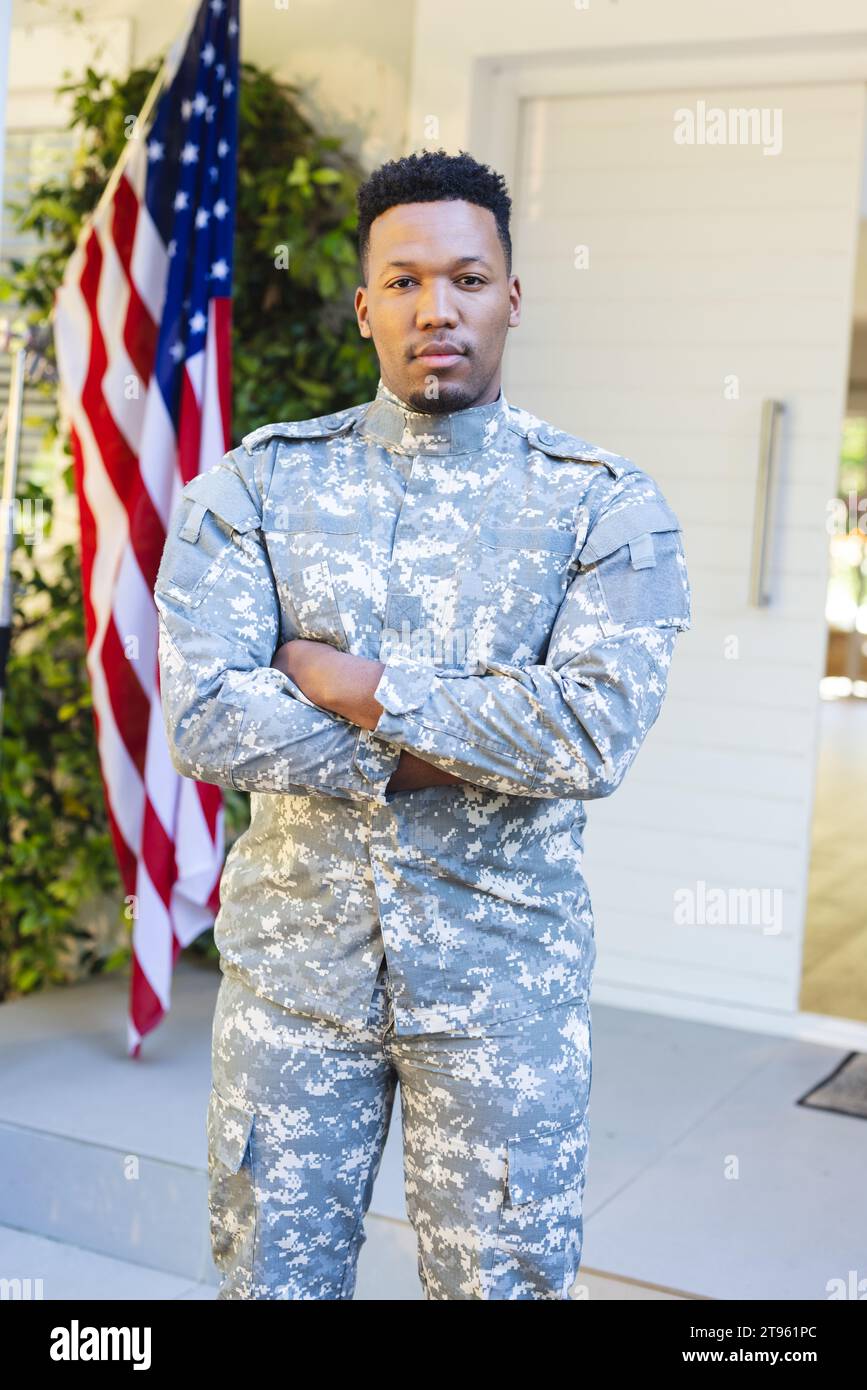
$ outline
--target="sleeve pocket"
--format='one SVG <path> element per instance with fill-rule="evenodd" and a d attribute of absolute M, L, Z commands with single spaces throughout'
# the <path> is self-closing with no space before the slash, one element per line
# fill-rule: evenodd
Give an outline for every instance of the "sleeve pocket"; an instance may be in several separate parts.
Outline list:
<path fill-rule="evenodd" d="M 599 620 L 607 636 L 625 627 L 648 625 L 685 628 L 691 625 L 691 601 L 680 524 L 675 514 L 663 502 L 649 501 L 625 508 L 599 520 L 589 533 L 578 560 L 595 579 Z"/>
<path fill-rule="evenodd" d="M 198 606 L 220 576 L 236 545 L 235 536 L 256 529 L 262 523 L 241 479 L 229 469 L 218 467 L 192 479 L 184 487 L 171 519 L 154 591 L 174 598 L 189 606 Z"/>

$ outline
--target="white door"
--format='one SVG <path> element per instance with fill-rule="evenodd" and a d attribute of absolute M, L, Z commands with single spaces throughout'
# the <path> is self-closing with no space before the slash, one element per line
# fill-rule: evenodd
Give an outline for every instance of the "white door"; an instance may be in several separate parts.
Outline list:
<path fill-rule="evenodd" d="M 522 101 L 513 196 L 514 265 L 526 294 L 522 327 L 510 335 L 505 383 L 508 398 L 566 429 L 630 457 L 657 479 L 681 520 L 694 596 L 694 628 L 679 639 L 666 706 L 625 782 L 611 800 L 588 803 L 585 867 L 597 921 L 596 994 L 688 1012 L 716 1004 L 788 1012 L 797 1010 L 817 730 L 817 683 L 824 669 L 827 500 L 834 495 L 846 375 L 861 174 L 864 89 L 849 83 L 541 98 Z M 749 589 L 762 402 L 768 397 L 784 402 L 777 525 L 769 570 L 770 607 L 751 607 Z M 709 143 L 701 111 L 765 110 L 765 143 Z M 677 143 L 674 125 L 687 132 L 686 110 L 706 143 Z"/>

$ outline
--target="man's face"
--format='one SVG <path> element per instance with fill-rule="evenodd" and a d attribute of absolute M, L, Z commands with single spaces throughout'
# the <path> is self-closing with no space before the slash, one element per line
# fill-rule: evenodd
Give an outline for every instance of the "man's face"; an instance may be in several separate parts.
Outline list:
<path fill-rule="evenodd" d="M 356 290 L 355 305 L 360 332 L 374 341 L 384 384 L 416 410 L 441 414 L 496 400 L 500 387 L 501 363 L 507 330 L 520 322 L 521 291 L 517 276 L 507 274 L 505 256 L 492 211 L 460 199 L 397 205 L 375 218 L 370 227 L 367 284 Z"/>

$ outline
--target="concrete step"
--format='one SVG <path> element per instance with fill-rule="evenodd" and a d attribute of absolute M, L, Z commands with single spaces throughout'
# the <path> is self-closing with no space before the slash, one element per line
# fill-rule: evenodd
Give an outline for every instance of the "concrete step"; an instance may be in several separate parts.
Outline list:
<path fill-rule="evenodd" d="M 139 1059 L 126 1055 L 127 980 L 118 974 L 8 1002 L 0 1010 L 0 1204 L 0 1277 L 13 1277 L 5 1245 L 10 1231 L 15 1233 L 14 1251 L 27 1235 L 43 1240 L 40 1250 L 63 1285 L 63 1251 L 89 1253 L 97 1287 L 116 1262 L 127 1272 L 120 1284 L 135 1287 L 135 1270 L 140 1270 L 144 1288 L 182 1289 L 216 1287 L 220 1278 L 211 1258 L 207 1203 L 207 1141 L 205 1124 L 210 1083 L 211 1028 L 220 972 L 183 958 L 174 971 L 172 1009 L 159 1029 L 145 1039 Z M 421 1298 L 413 1234 L 407 1220 L 403 1192 L 400 1122 L 392 1125 L 366 1226 L 368 1239 L 359 1262 L 358 1297 Z"/>
<path fill-rule="evenodd" d="M 0 1225 L 0 1256 L 5 1284 L 3 1288 L 3 1299 L 94 1301 L 149 1301 L 214 1298 L 218 1288 L 213 1284 L 192 1282 L 186 1278 L 96 1253 L 89 1249 Z"/>
<path fill-rule="evenodd" d="M 127 1260 L 114 1258 L 79 1245 L 0 1225 L 0 1281 L 0 1299 L 107 1301 L 214 1300 L 217 1294 L 217 1282 L 197 1281 Z M 414 1235 L 405 1224 L 368 1215 L 365 1227 L 368 1237 L 359 1257 L 356 1299 L 360 1301 L 421 1301 L 423 1297 L 417 1275 Z"/>

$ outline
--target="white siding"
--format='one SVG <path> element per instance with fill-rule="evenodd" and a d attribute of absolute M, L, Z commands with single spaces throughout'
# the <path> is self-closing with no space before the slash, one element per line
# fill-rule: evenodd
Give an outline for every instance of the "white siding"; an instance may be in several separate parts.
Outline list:
<path fill-rule="evenodd" d="M 667 704 L 628 778 L 611 800 L 588 803 L 586 871 L 597 919 L 598 983 L 784 1011 L 797 1008 L 818 710 L 817 684 L 825 653 L 826 502 L 834 493 L 846 373 L 860 186 L 864 97 L 860 83 L 529 98 L 522 102 L 513 189 L 515 264 L 525 295 L 523 324 L 510 335 L 505 385 L 509 399 L 576 433 L 631 457 L 657 479 L 681 519 L 694 593 L 694 627 L 678 643 Z M 786 402 L 770 609 L 752 609 L 747 602 L 761 403 L 768 396 Z M 710 107 L 782 108 L 783 151 L 765 156 L 759 146 L 675 144 L 674 111 L 702 100 Z M 780 890 L 783 929 L 772 934 L 757 924 L 676 926 L 673 894 L 700 881 L 710 888 Z M 574 247 L 589 246 L 590 269 L 574 268 Z M 725 399 L 726 377 L 738 377 L 739 399 Z M 735 637 L 739 658 L 727 659 L 725 643 Z"/>

